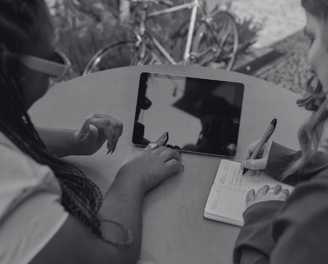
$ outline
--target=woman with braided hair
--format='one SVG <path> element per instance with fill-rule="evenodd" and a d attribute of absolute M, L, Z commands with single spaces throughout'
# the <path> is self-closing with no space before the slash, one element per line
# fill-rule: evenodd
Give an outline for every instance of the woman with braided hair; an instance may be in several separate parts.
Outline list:
<path fill-rule="evenodd" d="M 69 67 L 69 62 L 63 54 L 54 49 L 53 38 L 54 30 L 49 12 L 44 0 L 0 0 L 0 264 L 8 263 L 29 263 L 33 264 L 44 263 L 136 263 L 140 253 L 141 237 L 141 214 L 143 199 L 146 192 L 165 178 L 175 174 L 182 170 L 181 157 L 178 151 L 164 147 L 168 137 L 166 133 L 156 142 L 150 144 L 123 164 L 109 190 L 103 198 L 97 186 L 77 168 L 59 158 L 70 155 L 92 155 L 107 141 L 108 152 L 113 152 L 124 127 L 118 120 L 106 115 L 94 114 L 87 119 L 79 131 L 41 128 L 36 128 L 32 123 L 27 112 L 32 105 L 46 93 L 49 85 L 49 78 L 58 81 L 62 80 Z"/>

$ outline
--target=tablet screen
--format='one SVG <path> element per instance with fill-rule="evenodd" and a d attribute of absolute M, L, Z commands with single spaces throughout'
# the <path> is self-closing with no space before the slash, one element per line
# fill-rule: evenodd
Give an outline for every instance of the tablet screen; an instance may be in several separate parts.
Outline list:
<path fill-rule="evenodd" d="M 234 156 L 236 153 L 244 90 L 244 85 L 240 83 L 215 80 L 150 73 L 142 73 L 140 77 L 133 135 L 132 142 L 137 145 L 145 146 L 150 142 L 154 142 L 165 132 L 169 132 L 169 140 L 167 144 L 187 152 L 230 157 Z"/>

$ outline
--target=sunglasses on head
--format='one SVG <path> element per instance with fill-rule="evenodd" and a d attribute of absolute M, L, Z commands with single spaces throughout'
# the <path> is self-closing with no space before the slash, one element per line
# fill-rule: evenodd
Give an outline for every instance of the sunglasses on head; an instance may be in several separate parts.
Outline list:
<path fill-rule="evenodd" d="M 53 55 L 51 59 L 49 60 L 43 59 L 38 57 L 27 55 L 23 55 L 20 60 L 27 68 L 49 75 L 53 82 L 59 82 L 63 81 L 65 76 L 69 70 L 71 66 L 71 64 L 68 58 L 61 52 L 57 50 L 55 50 Z"/>

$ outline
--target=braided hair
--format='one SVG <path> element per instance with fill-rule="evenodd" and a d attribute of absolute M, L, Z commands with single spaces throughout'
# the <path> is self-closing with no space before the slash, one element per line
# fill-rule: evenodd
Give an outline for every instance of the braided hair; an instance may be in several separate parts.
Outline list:
<path fill-rule="evenodd" d="M 102 237 L 100 229 L 100 222 L 96 215 L 99 210 L 102 202 L 102 195 L 98 187 L 90 180 L 79 169 L 68 163 L 57 158 L 45 145 L 40 138 L 28 115 L 22 87 L 24 82 L 24 78 L 19 70 L 21 66 L 17 54 L 24 53 L 24 47 L 30 47 L 34 42 L 39 40 L 42 36 L 36 36 L 38 20 L 47 7 L 44 0 L 0 0 L 0 131 L 5 135 L 24 153 L 40 164 L 48 165 L 51 168 L 59 182 L 62 190 L 62 204 L 66 211 L 77 219 L 87 227 L 97 236 Z"/>

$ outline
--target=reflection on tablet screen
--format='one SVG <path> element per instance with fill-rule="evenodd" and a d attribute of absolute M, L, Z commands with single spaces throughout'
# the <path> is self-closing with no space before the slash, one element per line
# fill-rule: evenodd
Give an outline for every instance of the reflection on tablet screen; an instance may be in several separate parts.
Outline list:
<path fill-rule="evenodd" d="M 224 156 L 235 156 L 237 145 L 244 89 L 244 85 L 239 83 L 205 79 L 148 73 L 141 73 L 140 78 L 138 96 L 135 117 L 135 121 L 133 135 L 133 143 L 139 145 L 145 145 L 156 140 L 165 132 L 169 132 L 169 139 L 168 144 L 178 147 L 184 151 L 204 154 Z"/>

